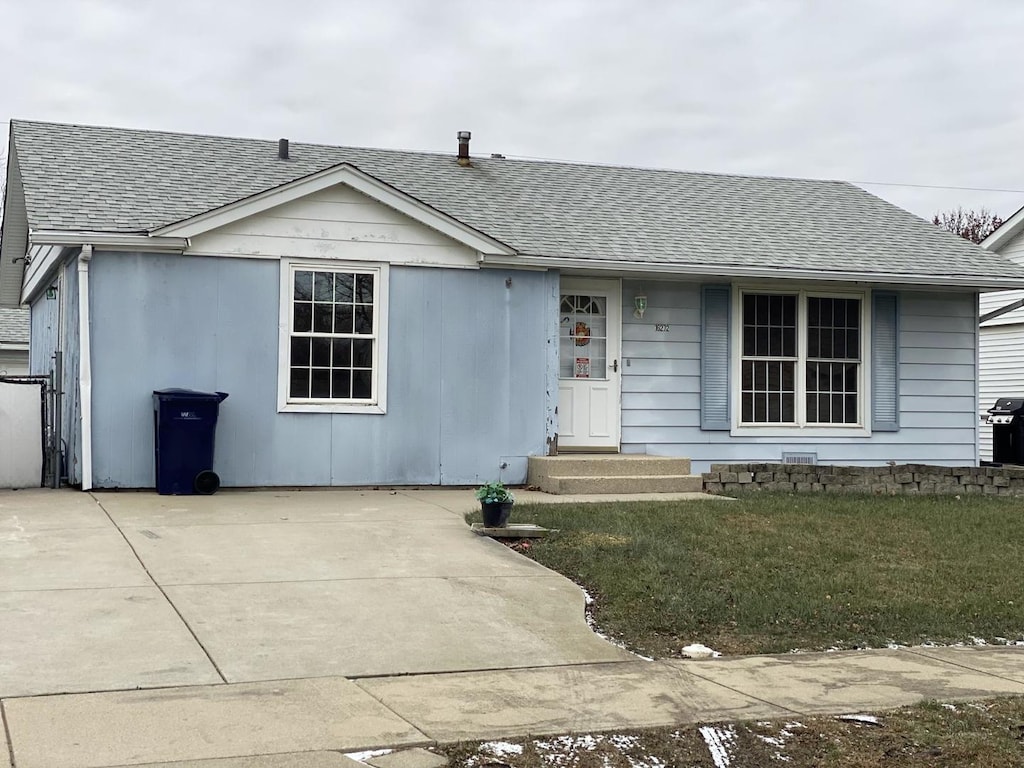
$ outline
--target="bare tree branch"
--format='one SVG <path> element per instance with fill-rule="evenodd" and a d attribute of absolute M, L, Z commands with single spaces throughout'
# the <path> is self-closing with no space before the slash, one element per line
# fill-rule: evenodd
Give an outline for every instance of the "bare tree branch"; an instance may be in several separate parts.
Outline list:
<path fill-rule="evenodd" d="M 958 206 L 955 210 L 938 213 L 934 216 L 932 222 L 936 225 L 974 243 L 980 243 L 1003 223 L 1003 219 L 994 213 L 982 207 L 979 211 L 966 210 Z"/>

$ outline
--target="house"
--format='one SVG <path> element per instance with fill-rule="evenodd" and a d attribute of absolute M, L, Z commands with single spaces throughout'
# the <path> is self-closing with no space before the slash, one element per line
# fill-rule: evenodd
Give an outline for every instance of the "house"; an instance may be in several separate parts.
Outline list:
<path fill-rule="evenodd" d="M 1024 397 L 1024 308 L 1024 289 L 983 293 L 980 304 L 979 363 L 979 413 L 982 418 L 997 398 Z M 1012 216 L 982 242 L 983 248 L 1018 265 L 1024 264 L 1024 207 Z M 980 456 L 982 460 L 992 461 L 992 427 L 982 422 L 980 429 Z"/>
<path fill-rule="evenodd" d="M 11 122 L 7 207 L 0 262 L 0 305 L 32 307 L 31 372 L 48 373 L 58 350 L 63 360 L 61 425 L 69 479 L 85 488 L 154 486 L 152 390 L 174 387 L 227 392 L 217 432 L 216 468 L 225 486 L 282 486 L 523 482 L 529 456 L 583 450 L 689 457 L 698 472 L 715 462 L 774 462 L 789 456 L 829 464 L 880 465 L 891 461 L 973 466 L 977 461 L 977 306 L 981 290 L 1024 289 L 1024 270 L 845 182 L 723 175 L 473 156 L 466 131 L 449 155 L 79 126 L 15 120 Z"/>
<path fill-rule="evenodd" d="M 0 375 L 18 376 L 28 374 L 29 370 L 29 311 L 24 308 L 0 308 Z"/>

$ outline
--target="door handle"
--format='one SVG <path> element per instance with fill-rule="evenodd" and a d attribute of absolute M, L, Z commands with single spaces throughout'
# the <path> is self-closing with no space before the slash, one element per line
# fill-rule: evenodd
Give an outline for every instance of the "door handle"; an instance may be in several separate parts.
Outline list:
<path fill-rule="evenodd" d="M 613 361 L 613 367 L 612 365 L 613 372 L 617 372 L 618 370 L 618 363 L 617 359 Z"/>

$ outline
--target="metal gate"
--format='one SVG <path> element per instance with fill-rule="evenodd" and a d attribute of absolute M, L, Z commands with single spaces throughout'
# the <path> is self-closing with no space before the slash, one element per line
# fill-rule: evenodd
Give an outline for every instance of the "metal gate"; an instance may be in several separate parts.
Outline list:
<path fill-rule="evenodd" d="M 0 488 L 19 488 L 49 486 L 56 487 L 61 474 L 59 437 L 54 428 L 55 392 L 50 376 L 0 376 Z"/>

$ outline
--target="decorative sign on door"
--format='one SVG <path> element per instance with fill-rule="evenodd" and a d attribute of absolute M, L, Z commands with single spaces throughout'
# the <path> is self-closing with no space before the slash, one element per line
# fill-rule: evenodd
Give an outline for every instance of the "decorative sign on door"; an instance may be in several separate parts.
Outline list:
<path fill-rule="evenodd" d="M 607 379 L 607 319 L 606 296 L 563 294 L 561 300 L 560 337 L 561 344 L 560 359 L 560 377 L 564 379 Z"/>

